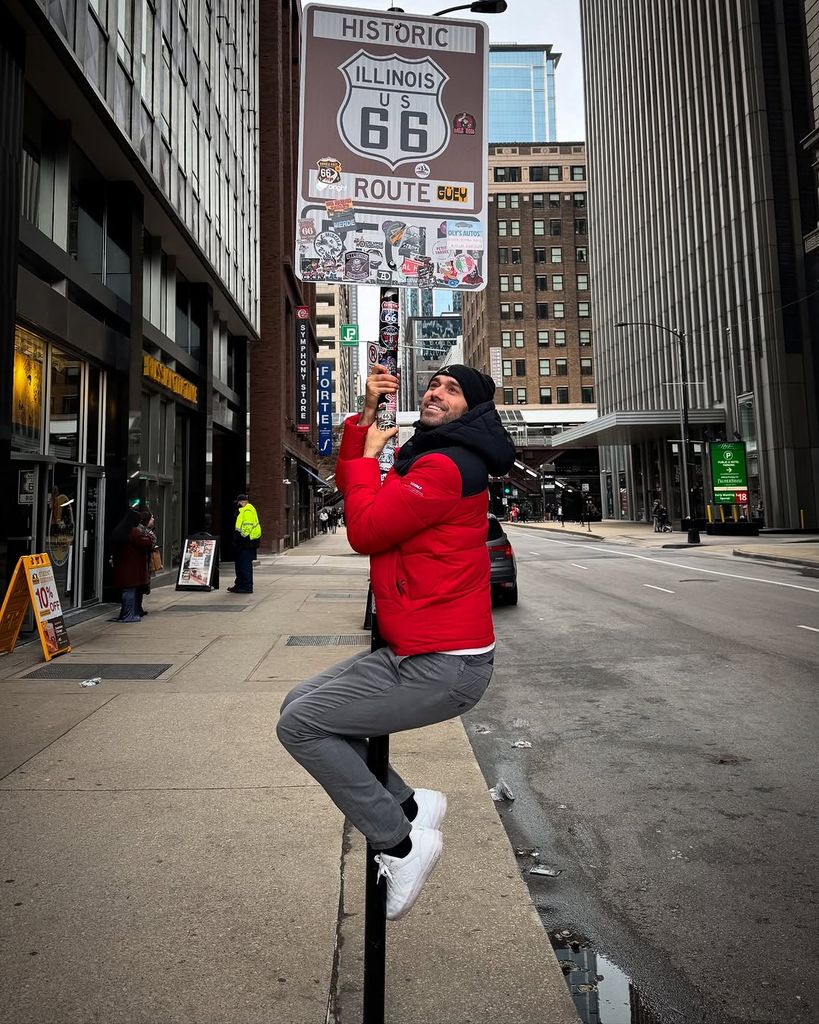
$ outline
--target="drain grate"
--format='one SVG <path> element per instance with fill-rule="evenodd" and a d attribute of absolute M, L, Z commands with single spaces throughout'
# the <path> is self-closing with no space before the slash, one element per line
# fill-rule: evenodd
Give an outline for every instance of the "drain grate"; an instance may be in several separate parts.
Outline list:
<path fill-rule="evenodd" d="M 363 591 L 359 592 L 340 592 L 331 591 L 325 592 L 315 593 L 311 595 L 314 600 L 359 600 L 366 601 L 367 593 Z"/>
<path fill-rule="evenodd" d="M 369 634 L 359 634 L 331 635 L 291 635 L 287 637 L 286 646 L 308 647 L 317 646 L 366 646 L 370 644 L 371 638 Z"/>
<path fill-rule="evenodd" d="M 239 604 L 221 605 L 217 604 L 203 605 L 181 603 L 168 606 L 164 611 L 179 612 L 215 612 L 219 613 L 223 612 L 230 613 L 246 611 L 250 606 L 246 604 Z"/>
<path fill-rule="evenodd" d="M 84 679 L 98 676 L 105 680 L 155 679 L 171 667 L 172 663 L 85 663 L 65 661 L 60 659 L 27 674 L 25 679 Z"/>

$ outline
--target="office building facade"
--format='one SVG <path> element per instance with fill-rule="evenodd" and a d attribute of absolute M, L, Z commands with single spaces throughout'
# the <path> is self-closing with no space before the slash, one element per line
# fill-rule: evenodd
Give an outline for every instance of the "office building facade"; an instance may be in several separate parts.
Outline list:
<path fill-rule="evenodd" d="M 232 498 L 246 487 L 247 348 L 258 336 L 259 301 L 256 120 L 257 12 L 241 0 L 222 16 L 207 0 L 96 0 L 41 3 L 7 0 L 0 11 L 1 132 L 4 188 L 0 205 L 0 470 L 4 492 L 0 582 L 6 583 L 19 555 L 39 550 L 50 554 L 63 607 L 69 612 L 100 600 L 110 581 L 108 536 L 129 505 L 149 506 L 156 516 L 164 565 L 173 572 L 186 534 L 205 529 L 228 539 L 232 528 Z"/>
<path fill-rule="evenodd" d="M 609 514 L 631 519 L 644 519 L 657 496 L 679 517 L 681 506 L 679 457 L 681 382 L 679 334 L 684 335 L 693 443 L 687 454 L 694 513 L 702 515 L 709 496 L 707 441 L 740 437 L 747 447 L 751 507 L 761 502 L 769 526 L 796 527 L 803 516 L 815 524 L 819 494 L 819 432 L 817 396 L 815 267 L 806 251 L 817 225 L 817 196 L 809 140 L 815 127 L 806 45 L 804 4 L 798 0 L 713 4 L 706 0 L 660 7 L 628 0 L 615 10 L 604 0 L 581 0 L 589 158 L 589 185 L 595 208 L 590 237 L 595 304 L 596 385 L 600 419 L 565 436 L 564 443 L 600 445 L 602 489 L 609 494 Z M 637 322 L 660 325 L 616 327 Z"/>
<path fill-rule="evenodd" d="M 551 45 L 492 44 L 489 55 L 489 143 L 499 143 L 553 141 L 557 138 L 555 92 L 555 71 L 561 55 L 553 52 Z"/>
<path fill-rule="evenodd" d="M 490 168 L 487 285 L 485 291 L 463 295 L 463 331 L 465 360 L 492 375 L 497 385 L 496 400 L 527 462 L 537 467 L 550 463 L 559 478 L 563 452 L 552 448 L 551 437 L 563 428 L 595 418 L 593 305 L 589 269 L 589 212 L 585 144 L 579 141 L 549 145 L 489 145 Z M 588 478 L 597 452 L 566 457 L 567 477 Z"/>

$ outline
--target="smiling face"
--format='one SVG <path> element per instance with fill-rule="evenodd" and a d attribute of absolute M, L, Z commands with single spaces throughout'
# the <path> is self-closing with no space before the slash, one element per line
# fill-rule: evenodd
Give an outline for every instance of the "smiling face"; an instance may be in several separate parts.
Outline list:
<path fill-rule="evenodd" d="M 424 426 L 431 427 L 439 426 L 459 418 L 468 411 L 468 405 L 460 385 L 455 378 L 444 375 L 437 375 L 431 381 L 421 401 L 420 421 Z"/>

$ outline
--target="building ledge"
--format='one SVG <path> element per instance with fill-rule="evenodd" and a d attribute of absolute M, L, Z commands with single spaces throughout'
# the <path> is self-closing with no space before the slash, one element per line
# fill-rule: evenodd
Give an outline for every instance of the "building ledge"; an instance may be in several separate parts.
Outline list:
<path fill-rule="evenodd" d="M 633 444 L 655 439 L 680 437 L 680 411 L 676 409 L 661 410 L 629 410 L 613 412 L 552 436 L 551 443 L 554 448 L 589 447 L 600 445 Z M 708 409 L 693 409 L 689 411 L 689 427 L 699 427 L 724 425 L 726 412 L 721 408 Z"/>

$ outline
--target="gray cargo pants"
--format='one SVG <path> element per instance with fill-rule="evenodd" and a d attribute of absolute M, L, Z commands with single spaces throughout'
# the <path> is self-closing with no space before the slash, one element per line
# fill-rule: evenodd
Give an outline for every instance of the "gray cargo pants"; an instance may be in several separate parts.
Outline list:
<path fill-rule="evenodd" d="M 411 826 L 400 806 L 414 791 L 390 766 L 385 789 L 367 768 L 367 738 L 418 728 L 456 717 L 474 707 L 487 689 L 493 670 L 494 652 L 466 656 L 435 653 L 398 657 L 388 648 L 369 653 L 359 653 L 295 687 L 284 699 L 276 735 L 287 750 L 326 791 L 335 804 L 366 837 L 374 849 L 389 849 L 409 834 Z"/>

